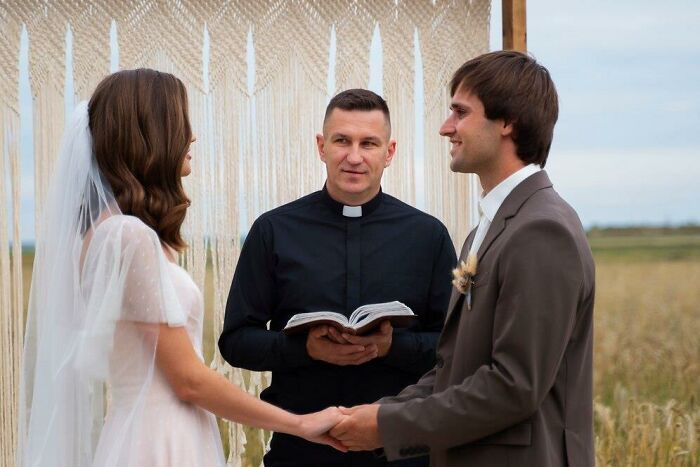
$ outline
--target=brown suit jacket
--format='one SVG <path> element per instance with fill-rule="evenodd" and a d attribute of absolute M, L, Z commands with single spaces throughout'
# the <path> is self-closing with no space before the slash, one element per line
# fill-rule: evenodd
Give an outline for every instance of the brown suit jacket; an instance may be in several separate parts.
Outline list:
<path fill-rule="evenodd" d="M 396 396 L 382 399 L 378 417 L 379 431 L 387 457 L 392 460 L 429 453 L 432 466 L 536 466 L 594 466 L 592 425 L 592 335 L 594 288 L 594 263 L 583 229 L 576 213 L 554 190 L 546 173 L 542 171 L 527 178 L 508 195 L 496 215 L 477 254 L 478 264 L 472 291 L 472 307 L 469 311 L 463 295 L 454 290 L 438 346 L 437 365 L 419 380 Z M 464 245 L 460 259 L 465 260 L 474 235 L 472 231 Z"/>

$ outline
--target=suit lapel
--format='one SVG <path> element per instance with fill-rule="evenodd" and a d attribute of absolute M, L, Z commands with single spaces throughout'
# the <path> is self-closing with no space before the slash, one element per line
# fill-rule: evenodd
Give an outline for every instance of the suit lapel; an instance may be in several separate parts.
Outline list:
<path fill-rule="evenodd" d="M 447 315 L 449 316 L 457 303 L 459 299 L 462 294 L 453 286 L 450 300 L 449 302 Z"/>
<path fill-rule="evenodd" d="M 477 264 L 480 264 L 482 259 L 493 243 L 501 234 L 505 230 L 508 220 L 515 216 L 525 202 L 536 192 L 542 189 L 552 187 L 552 184 L 544 170 L 542 170 L 530 176 L 517 185 L 505 199 L 497 212 L 477 253 Z"/>
<path fill-rule="evenodd" d="M 552 184 L 544 170 L 542 170 L 532 175 L 516 186 L 513 190 L 506 198 L 497 212 L 477 253 L 477 272 L 482 259 L 490 247 L 506 228 L 508 220 L 515 216 L 525 202 L 536 192 L 542 189 L 552 187 Z M 464 302 L 464 295 L 460 293 L 454 286 L 448 308 L 448 313 L 445 322 L 446 324 L 453 315 L 459 315 L 454 311 L 461 308 Z M 470 233 L 465 242 L 462 249 L 459 260 L 466 261 L 469 249 L 474 239 L 476 229 L 473 229 Z"/>
<path fill-rule="evenodd" d="M 486 252 L 494 241 L 503 231 L 506 225 L 506 218 L 499 215 L 502 211 L 500 208 L 493 221 L 489 227 L 482 243 L 477 253 L 477 274 L 478 272 L 478 266 L 481 262 L 481 260 Z"/>
<path fill-rule="evenodd" d="M 463 301 L 464 295 L 462 294 L 453 286 L 451 296 L 448 307 L 445 322 L 445 324 L 451 315 L 452 315 L 455 308 L 460 307 Z M 458 267 L 461 261 L 466 261 L 468 253 L 475 236 L 476 228 L 474 228 L 470 233 L 464 243 L 458 261 Z"/>

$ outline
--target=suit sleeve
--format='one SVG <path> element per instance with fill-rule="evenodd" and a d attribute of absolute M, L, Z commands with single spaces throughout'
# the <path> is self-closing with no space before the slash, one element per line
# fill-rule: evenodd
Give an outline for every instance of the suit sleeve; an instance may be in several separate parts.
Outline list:
<path fill-rule="evenodd" d="M 281 332 L 267 330 L 267 324 L 271 318 L 276 304 L 274 260 L 271 229 L 263 218 L 259 218 L 253 225 L 244 243 L 231 286 L 226 306 L 223 330 L 218 342 L 220 352 L 225 360 L 233 366 L 258 371 L 288 370 L 308 365 L 313 362 L 306 352 L 305 336 L 287 336 Z"/>
<path fill-rule="evenodd" d="M 425 279 L 430 281 L 430 286 L 424 309 L 418 312 L 420 323 L 418 330 L 395 329 L 392 338 L 392 345 L 388 354 L 384 359 L 385 364 L 416 375 L 416 378 L 430 370 L 435 363 L 437 342 L 444 323 L 451 292 L 451 271 L 457 262 L 454 246 L 447 230 L 443 224 L 439 223 L 432 238 L 433 258 L 433 264 L 430 276 Z"/>
<path fill-rule="evenodd" d="M 381 405 L 378 417 L 379 428 L 388 459 L 392 460 L 403 456 L 409 446 L 427 446 L 442 450 L 474 441 L 514 425 L 526 419 L 536 411 L 553 385 L 575 322 L 578 302 L 582 293 L 583 267 L 573 236 L 559 223 L 549 220 L 537 220 L 521 226 L 501 249 L 496 272 L 499 283 L 499 294 L 494 312 L 491 364 L 483 366 L 460 383 L 421 399 L 412 399 L 402 403 Z"/>
<path fill-rule="evenodd" d="M 433 393 L 436 369 L 434 367 L 428 372 L 422 376 L 418 382 L 403 389 L 398 395 L 385 397 L 376 402 L 380 404 L 390 404 L 404 402 L 413 399 L 426 397 Z"/>

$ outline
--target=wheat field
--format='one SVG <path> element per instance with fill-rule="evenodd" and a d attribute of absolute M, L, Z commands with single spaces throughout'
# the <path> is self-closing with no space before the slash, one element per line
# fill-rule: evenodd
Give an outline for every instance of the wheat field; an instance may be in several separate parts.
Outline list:
<path fill-rule="evenodd" d="M 694 236 L 655 237 L 632 237 L 592 238 L 591 242 L 596 256 L 597 284 L 594 338 L 594 414 L 597 466 L 683 466 L 694 467 L 700 465 L 700 347 L 700 239 Z"/>
<path fill-rule="evenodd" d="M 596 262 L 596 296 L 594 340 L 594 421 L 597 466 L 665 466 L 700 467 L 700 234 L 650 235 L 626 232 L 610 234 L 595 232 L 590 236 Z M 214 339 L 210 325 L 205 325 L 205 357 L 210 358 L 214 350 Z M 33 256 L 29 253 L 23 258 L 25 265 L 25 296 L 28 291 Z M 206 287 L 207 317 L 211 316 L 212 283 L 208 279 Z M 250 465 L 258 465 L 262 453 L 256 448 L 246 456 Z M 248 435 L 250 441 L 259 434 L 251 430 Z"/>

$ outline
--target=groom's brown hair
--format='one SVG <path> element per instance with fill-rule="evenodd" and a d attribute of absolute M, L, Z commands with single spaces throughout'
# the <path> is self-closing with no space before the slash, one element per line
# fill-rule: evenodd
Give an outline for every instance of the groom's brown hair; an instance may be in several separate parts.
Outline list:
<path fill-rule="evenodd" d="M 184 191 L 181 181 L 181 170 L 193 136 L 188 116 L 188 104 L 185 86 L 180 80 L 171 74 L 148 69 L 135 69 L 116 72 L 108 76 L 99 83 L 88 104 L 90 128 L 93 140 L 93 149 L 100 171 L 105 177 L 123 214 L 134 215 L 155 230 L 162 242 L 177 250 L 183 250 L 186 246 L 180 231 L 190 201 Z"/>
<path fill-rule="evenodd" d="M 537 164 L 544 168 L 551 147 L 554 126 L 558 117 L 558 99 L 556 89 L 547 69 L 530 56 L 520 52 L 510 50 L 486 53 L 464 63 L 453 75 L 450 85 L 452 97 L 461 88 L 475 95 L 483 103 L 486 118 L 493 120 L 501 119 L 513 125 L 513 138 L 519 158 L 526 164 Z"/>

